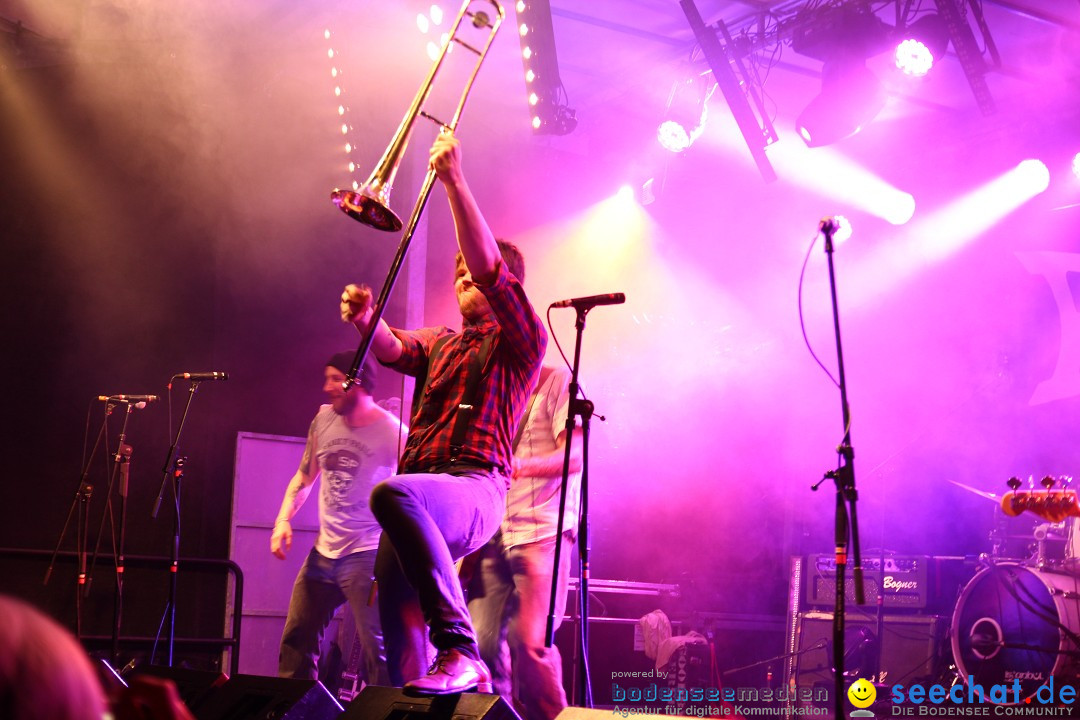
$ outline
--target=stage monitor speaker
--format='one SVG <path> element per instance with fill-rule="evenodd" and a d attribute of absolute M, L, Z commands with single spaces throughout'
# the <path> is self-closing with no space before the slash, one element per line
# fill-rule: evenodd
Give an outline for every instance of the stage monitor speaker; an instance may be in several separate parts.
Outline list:
<path fill-rule="evenodd" d="M 474 693 L 468 693 L 440 696 L 410 697 L 405 695 L 401 689 L 367 685 L 348 706 L 340 720 L 521 720 L 516 712 L 499 695 Z"/>
<path fill-rule="evenodd" d="M 181 699 L 191 712 L 198 717 L 200 709 L 213 694 L 228 681 L 228 676 L 221 671 L 198 670 L 186 668 L 151 665 L 135 667 L 126 677 L 150 676 L 170 680 L 175 684 Z"/>
<path fill-rule="evenodd" d="M 888 684 L 907 684 L 934 677 L 941 654 L 944 620 L 936 616 L 894 616 L 886 615 L 880 654 L 880 676 L 877 681 Z M 800 614 L 798 632 L 800 653 L 796 667 L 796 686 L 807 687 L 833 684 L 832 657 L 832 614 L 815 612 Z M 848 613 L 845 625 L 845 673 L 869 679 L 869 672 L 874 663 L 877 646 L 876 638 L 877 622 L 875 617 L 855 616 Z"/>
<path fill-rule="evenodd" d="M 197 720 L 338 720 L 344 709 L 318 680 L 279 678 L 241 674 L 233 677 L 209 697 L 196 714 Z"/>

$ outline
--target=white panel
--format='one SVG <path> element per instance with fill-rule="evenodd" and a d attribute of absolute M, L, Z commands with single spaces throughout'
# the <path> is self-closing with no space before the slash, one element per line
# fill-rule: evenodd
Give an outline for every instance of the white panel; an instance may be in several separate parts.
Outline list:
<path fill-rule="evenodd" d="M 284 562 L 273 556 L 269 549 L 270 535 L 287 485 L 297 468 L 303 453 L 305 438 L 268 435 L 241 432 L 237 438 L 230 534 L 230 558 L 242 568 L 245 583 L 242 611 L 240 673 L 275 676 L 280 639 L 293 583 L 300 566 L 313 545 L 318 527 L 317 498 L 313 493 L 293 521 L 294 535 L 292 549 Z M 231 623 L 231 613 L 226 620 Z M 231 598 L 227 612 L 231 610 Z"/>

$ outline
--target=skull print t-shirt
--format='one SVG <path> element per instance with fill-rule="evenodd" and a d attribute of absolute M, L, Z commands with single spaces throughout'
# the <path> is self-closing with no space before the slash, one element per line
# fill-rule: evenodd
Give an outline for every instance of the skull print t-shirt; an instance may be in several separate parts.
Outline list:
<path fill-rule="evenodd" d="M 352 429 L 329 405 L 324 405 L 315 418 L 310 429 L 320 470 L 319 506 L 320 528 L 315 549 L 325 557 L 337 558 L 360 551 L 377 549 L 381 529 L 369 509 L 369 497 L 374 486 L 394 474 L 400 439 L 406 431 L 393 414 L 379 408 L 382 414 L 374 423 Z"/>

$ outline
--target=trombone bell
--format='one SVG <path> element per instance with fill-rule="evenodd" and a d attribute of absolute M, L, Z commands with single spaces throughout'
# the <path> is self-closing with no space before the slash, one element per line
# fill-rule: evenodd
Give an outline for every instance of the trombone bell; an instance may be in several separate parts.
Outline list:
<path fill-rule="evenodd" d="M 379 230 L 395 232 L 403 228 L 402 220 L 389 208 L 389 198 L 395 176 L 407 146 L 415 121 L 422 116 L 452 131 L 456 128 L 473 83 L 498 29 L 505 17 L 505 13 L 498 0 L 464 0 L 461 10 L 452 25 L 448 38 L 380 161 L 364 185 L 356 191 L 334 190 L 330 198 L 341 210 L 354 219 Z M 461 93 L 452 120 L 443 122 L 424 111 L 424 107 L 437 74 L 452 43 L 457 44 L 476 55 L 475 63 Z M 458 27 L 467 16 L 485 41 L 475 46 L 458 38 Z M 413 218 L 418 219 L 431 186 L 430 182 L 414 207 Z M 485 11 L 472 9 L 472 4 L 486 2 L 495 19 Z M 433 170 L 429 169 L 429 181 L 433 179 Z M 413 232 L 411 227 L 405 234 Z"/>
<path fill-rule="evenodd" d="M 364 192 L 369 188 L 365 185 L 358 192 L 350 191 L 336 190 L 331 193 L 331 199 L 340 209 L 355 220 L 379 230 L 393 232 L 400 230 L 403 224 L 400 218 L 389 207 L 385 199 L 374 193 L 370 194 Z"/>

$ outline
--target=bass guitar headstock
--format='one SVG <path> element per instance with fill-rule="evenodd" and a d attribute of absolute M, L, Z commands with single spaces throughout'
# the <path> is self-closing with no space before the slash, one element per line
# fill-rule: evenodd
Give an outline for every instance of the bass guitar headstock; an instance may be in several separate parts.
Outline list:
<path fill-rule="evenodd" d="M 1063 476 L 1058 478 L 1046 476 L 1040 482 L 1042 489 L 1035 489 L 1033 479 L 1029 481 L 1029 489 L 1021 489 L 1023 483 L 1019 478 L 1013 477 L 1007 483 L 1011 490 L 1004 494 L 1001 501 L 1001 508 L 1006 515 L 1017 516 L 1025 512 L 1031 512 L 1050 522 L 1056 523 L 1064 521 L 1067 517 L 1080 517 L 1080 503 L 1078 503 L 1077 491 L 1071 488 L 1072 477 Z"/>

